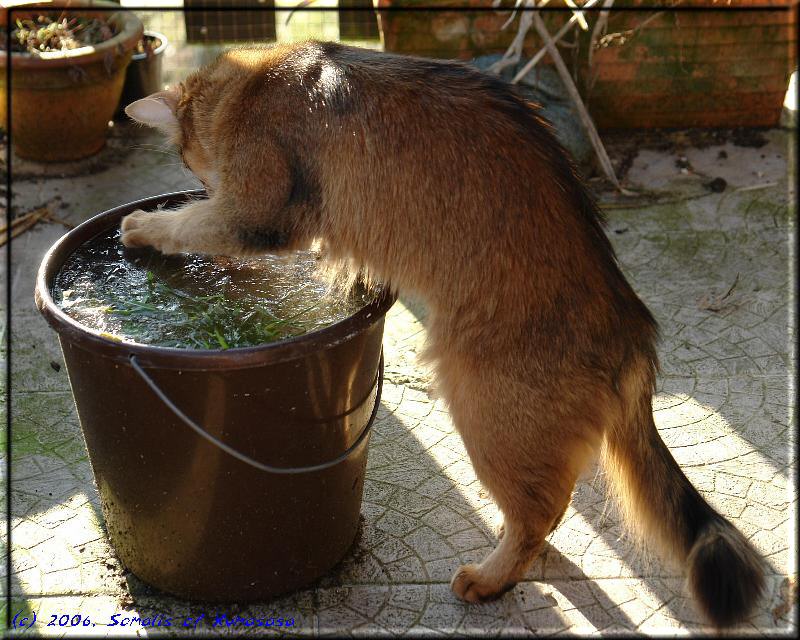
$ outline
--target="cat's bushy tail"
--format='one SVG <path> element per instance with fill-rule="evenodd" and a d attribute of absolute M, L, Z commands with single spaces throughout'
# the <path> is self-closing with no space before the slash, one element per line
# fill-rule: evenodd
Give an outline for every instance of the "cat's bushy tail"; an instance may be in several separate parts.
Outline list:
<path fill-rule="evenodd" d="M 732 524 L 710 506 L 687 479 L 658 434 L 652 416 L 652 399 L 655 377 L 655 364 L 644 356 L 635 359 L 620 379 L 620 390 L 623 401 L 623 418 L 607 429 L 603 450 L 603 462 L 628 524 L 646 544 L 654 544 L 657 549 L 686 568 L 688 583 L 699 606 L 713 625 L 720 628 L 739 623 L 751 613 L 764 589 L 764 563 L 752 546 Z"/>

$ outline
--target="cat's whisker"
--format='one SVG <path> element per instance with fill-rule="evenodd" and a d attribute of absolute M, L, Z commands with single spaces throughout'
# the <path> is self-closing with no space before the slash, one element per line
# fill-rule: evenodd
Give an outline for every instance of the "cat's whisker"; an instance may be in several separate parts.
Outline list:
<path fill-rule="evenodd" d="M 165 155 L 169 155 L 175 157 L 179 157 L 179 153 L 174 151 L 170 151 L 163 148 L 154 146 L 138 145 L 133 145 L 131 148 L 135 150 L 142 150 L 144 151 L 161 153 Z"/>

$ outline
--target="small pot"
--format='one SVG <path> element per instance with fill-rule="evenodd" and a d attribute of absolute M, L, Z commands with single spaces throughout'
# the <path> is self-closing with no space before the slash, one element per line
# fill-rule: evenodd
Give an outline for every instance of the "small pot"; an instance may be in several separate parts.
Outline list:
<path fill-rule="evenodd" d="M 124 113 L 124 109 L 128 104 L 162 90 L 162 70 L 164 53 L 168 45 L 168 40 L 165 35 L 154 31 L 145 30 L 142 39 L 154 39 L 159 41 L 158 47 L 148 53 L 134 53 L 127 69 L 125 82 L 118 110 L 116 116 L 120 116 Z"/>
<path fill-rule="evenodd" d="M 797 3 L 793 0 L 749 0 L 732 4 L 747 6 L 744 12 L 731 4 L 709 0 L 684 0 L 681 6 L 685 11 L 649 11 L 650 0 L 617 0 L 608 15 L 607 33 L 624 35 L 593 52 L 591 67 L 581 68 L 586 103 L 598 129 L 775 127 L 779 125 L 789 79 L 797 64 Z M 581 34 L 581 50 L 588 51 L 591 31 Z M 625 10 L 634 7 L 640 11 Z"/>
<path fill-rule="evenodd" d="M 255 347 L 220 350 L 175 349 L 115 341 L 76 322 L 58 307 L 51 296 L 55 278 L 70 254 L 99 234 L 118 226 L 122 217 L 135 210 L 178 205 L 202 194 L 202 190 L 155 197 L 121 206 L 94 217 L 63 236 L 44 256 L 37 279 L 35 296 L 38 309 L 58 334 L 109 535 L 122 563 L 144 582 L 184 598 L 226 602 L 261 600 L 308 585 L 333 567 L 350 548 L 358 531 L 369 431 L 381 399 L 383 318 L 395 299 L 386 292 L 346 319 L 318 331 Z"/>
<path fill-rule="evenodd" d="M 110 121 L 118 104 L 131 55 L 143 32 L 142 22 L 133 12 L 122 10 L 117 4 L 103 0 L 71 0 L 66 3 L 49 3 L 35 2 L 15 6 L 10 13 L 12 19 L 34 17 L 44 11 L 65 10 L 68 14 L 108 19 L 116 25 L 118 34 L 104 42 L 63 52 L 52 52 L 39 55 L 11 52 L 11 139 L 16 154 L 22 158 L 43 162 L 60 162 L 80 159 L 94 154 L 104 146 Z M 0 123 L 8 130 L 7 97 L 7 81 L 4 73 L 0 79 Z M 9 52 L 0 51 L 0 65 L 6 66 Z M 7 11 L 2 13 L 0 24 L 5 24 Z"/>

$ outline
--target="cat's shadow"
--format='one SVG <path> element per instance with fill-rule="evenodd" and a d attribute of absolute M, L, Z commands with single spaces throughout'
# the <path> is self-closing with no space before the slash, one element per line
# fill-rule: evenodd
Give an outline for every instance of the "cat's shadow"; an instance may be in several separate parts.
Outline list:
<path fill-rule="evenodd" d="M 377 488 L 366 486 L 364 502 L 365 523 L 353 550 L 333 571 L 317 583 L 322 587 L 358 584 L 380 572 L 388 585 L 394 584 L 393 576 L 400 575 L 409 582 L 428 581 L 446 592 L 437 596 L 471 612 L 523 616 L 529 631 L 546 630 L 556 631 L 568 626 L 550 592 L 556 590 L 597 630 L 608 628 L 635 630 L 640 622 L 632 620 L 600 585 L 608 575 L 589 576 L 578 563 L 584 558 L 569 557 L 558 550 L 559 536 L 571 536 L 568 519 L 549 536 L 541 553 L 529 571 L 526 581 L 494 603 L 471 605 L 461 603 L 449 590 L 449 579 L 459 564 L 482 561 L 497 543 L 496 531 L 476 509 L 474 496 L 468 496 L 457 482 L 447 477 L 437 462 L 403 421 L 387 411 L 381 411 L 370 453 L 382 456 L 368 470 L 367 481 L 384 486 Z M 596 499 L 585 496 L 583 480 L 573 499 L 570 517 L 581 518 L 593 528 L 593 537 L 611 549 L 610 562 L 622 567 L 621 576 L 629 575 L 642 580 L 651 594 L 676 618 L 701 621 L 696 613 L 686 611 L 686 599 L 674 600 L 675 593 L 662 581 L 663 577 L 680 578 L 680 574 L 662 568 L 657 561 L 643 561 L 635 545 L 624 537 L 612 517 L 598 512 Z M 441 534 L 443 547 L 452 541 L 482 538 L 485 543 L 468 549 L 458 550 L 448 558 L 425 561 L 422 554 L 436 555 L 425 545 L 432 543 Z M 420 520 L 421 526 L 409 533 L 386 531 L 381 524 L 394 511 Z M 388 485 L 379 478 L 396 478 L 401 484 L 409 481 L 403 474 L 417 468 L 422 479 L 429 470 L 434 473 L 414 490 L 401 487 L 381 491 Z M 387 563 L 381 560 L 381 549 L 398 545 L 412 546 L 412 556 Z M 455 514 L 451 518 L 457 522 L 468 521 L 471 529 L 445 535 L 459 526 L 452 521 L 443 521 L 439 530 L 431 523 L 441 520 L 432 516 L 444 507 Z M 440 496 L 431 497 L 429 489 L 443 479 L 453 486 Z M 538 602 L 534 611 L 525 611 L 526 599 Z M 421 569 L 419 577 L 404 577 L 409 570 Z M 421 533 L 432 528 L 430 539 Z"/>
<path fill-rule="evenodd" d="M 650 594 L 649 599 L 691 628 L 702 629 L 702 623 L 686 597 L 675 597 L 674 586 L 680 574 L 663 570 L 657 561 L 642 565 L 634 543 L 623 536 L 613 514 L 601 514 L 596 497 L 603 492 L 596 479 L 586 476 L 579 482 L 568 516 L 550 536 L 525 581 L 493 603 L 470 605 L 460 602 L 449 590 L 449 578 L 459 564 L 481 561 L 497 543 L 496 534 L 476 507 L 475 498 L 442 471 L 441 465 L 415 435 L 412 427 L 395 415 L 400 403 L 387 399 L 381 406 L 372 432 L 360 530 L 350 551 L 331 571 L 304 590 L 265 602 L 208 604 L 176 598 L 153 589 L 128 572 L 125 576 L 130 599 L 122 605 L 142 615 L 186 615 L 205 610 L 253 616 L 277 615 L 292 610 L 318 630 L 320 625 L 331 631 L 346 632 L 348 621 L 325 609 L 332 596 L 356 588 L 361 590 L 351 608 L 365 607 L 363 624 L 369 624 L 390 602 L 393 593 L 426 585 L 426 606 L 447 607 L 463 616 L 453 632 L 466 632 L 471 615 L 478 619 L 515 620 L 525 632 L 556 632 L 572 626 L 561 611 L 574 608 L 595 630 L 635 631 L 642 620 L 634 620 L 619 606 L 626 601 L 607 588 L 609 574 L 593 575 L 592 567 L 583 570 L 584 559 L 596 554 L 597 548 L 580 557 L 563 553 L 558 546 L 566 537 L 575 536 L 572 519 L 582 520 L 594 542 L 609 549 L 608 563 L 622 568 L 622 575 L 641 581 Z M 358 598 L 379 598 L 379 604 L 357 602 Z M 672 587 L 664 583 L 664 577 L 672 581 Z"/>

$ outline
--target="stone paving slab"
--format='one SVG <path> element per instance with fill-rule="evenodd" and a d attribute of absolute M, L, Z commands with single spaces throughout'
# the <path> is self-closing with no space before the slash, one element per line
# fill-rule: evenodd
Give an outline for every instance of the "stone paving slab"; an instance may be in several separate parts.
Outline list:
<path fill-rule="evenodd" d="M 42 615 L 61 612 L 80 613 L 106 623 L 114 613 L 127 616 L 214 616 L 216 611 L 245 616 L 293 615 L 298 623 L 292 632 L 309 635 L 440 634 L 499 635 L 626 632 L 681 634 L 704 629 L 677 570 L 649 556 L 628 539 L 604 493 L 602 474 L 591 468 L 577 487 L 572 505 L 523 583 L 496 603 L 471 607 L 455 600 L 447 584 L 457 565 L 483 559 L 496 542 L 497 511 L 477 481 L 443 403 L 429 395 L 430 373 L 415 361 L 424 341 L 424 309 L 411 301 L 399 302 L 388 314 L 386 333 L 386 384 L 371 441 L 359 539 L 351 553 L 313 588 L 268 605 L 211 607 L 155 593 L 122 568 L 105 536 L 101 514 L 56 338 L 30 304 L 34 270 L 43 252 L 64 231 L 51 225 L 32 230 L 14 245 L 13 374 L 13 593 Z M 662 325 L 662 370 L 654 408 L 657 426 L 679 463 L 708 500 L 747 534 L 772 565 L 768 592 L 758 613 L 740 631 L 789 634 L 795 625 L 787 606 L 786 576 L 796 576 L 793 546 L 796 493 L 792 484 L 794 457 L 791 304 L 788 239 L 793 231 L 786 177 L 776 169 L 766 178 L 779 184 L 764 189 L 717 194 L 704 193 L 697 177 L 671 176 L 675 203 L 609 210 L 609 232 L 627 273 Z M 120 169 L 71 178 L 71 188 L 90 180 L 96 185 L 90 205 L 95 211 L 143 193 L 139 168 L 151 160 L 144 148 L 123 157 Z M 69 219 L 76 222 L 92 213 L 83 200 L 69 201 L 70 187 L 50 181 L 20 193 L 32 207 L 61 188 Z M 642 152 L 629 173 L 630 182 L 647 185 L 652 171 L 665 172 L 671 165 Z M 151 191 L 170 191 L 192 185 L 180 172 L 162 172 L 159 183 L 149 183 Z M 787 134 L 772 131 L 767 153 L 785 153 Z M 763 183 L 764 175 L 737 183 L 729 170 L 731 189 Z M 712 148 L 697 156 L 697 162 L 720 151 Z M 102 627 L 99 632 L 122 632 L 122 626 Z M 228 632 L 267 632 L 255 627 Z M 715 301 L 737 281 L 729 297 Z M 181 633 L 176 625 L 158 632 Z"/>
<path fill-rule="evenodd" d="M 415 301 L 401 300 L 389 313 L 385 332 L 386 384 L 371 440 L 359 538 L 350 554 L 329 574 L 307 590 L 266 604 L 214 606 L 184 601 L 155 592 L 124 570 L 109 543 L 57 340 L 32 305 L 33 281 L 41 256 L 64 229 L 41 224 L 14 242 L 12 275 L 13 561 L 12 588 L 16 607 L 34 610 L 47 619 L 54 613 L 87 616 L 99 624 L 92 633 L 122 634 L 126 628 L 104 626 L 114 613 L 142 618 L 208 616 L 197 628 L 212 634 L 208 621 L 218 613 L 244 617 L 294 616 L 293 633 L 304 635 L 506 635 L 633 633 L 680 635 L 705 631 L 678 571 L 639 549 L 625 534 L 613 504 L 606 499 L 602 474 L 593 466 L 579 482 L 569 510 L 524 581 L 495 604 L 465 605 L 452 596 L 447 583 L 458 564 L 482 560 L 496 542 L 497 510 L 477 481 L 445 406 L 430 389 L 431 373 L 415 360 L 425 340 L 425 309 Z M 627 175 L 628 186 L 644 193 L 630 205 L 607 207 L 610 235 L 626 273 L 661 325 L 661 373 L 654 405 L 658 430 L 689 477 L 709 501 L 740 528 L 771 563 L 768 592 L 756 615 L 736 632 L 789 635 L 796 629 L 790 586 L 797 573 L 794 544 L 796 520 L 794 390 L 794 274 L 791 269 L 794 216 L 792 137 L 775 129 L 760 150 L 726 144 L 681 150 L 695 171 L 685 175 L 675 166 L 676 152 L 641 150 Z M 60 197 L 60 215 L 74 224 L 103 209 L 152 194 L 195 186 L 170 157 L 152 151 L 159 140 L 147 132 L 118 125 L 103 160 L 41 175 L 28 166 L 15 185 L 15 205 L 21 212 Z M 711 177 L 724 177 L 729 187 L 719 195 L 702 186 Z M 142 634 L 187 632 L 178 625 L 135 630 Z M 85 629 L 39 627 L 44 635 L 65 635 Z M 274 628 L 241 627 L 225 633 L 275 633 Z"/>

